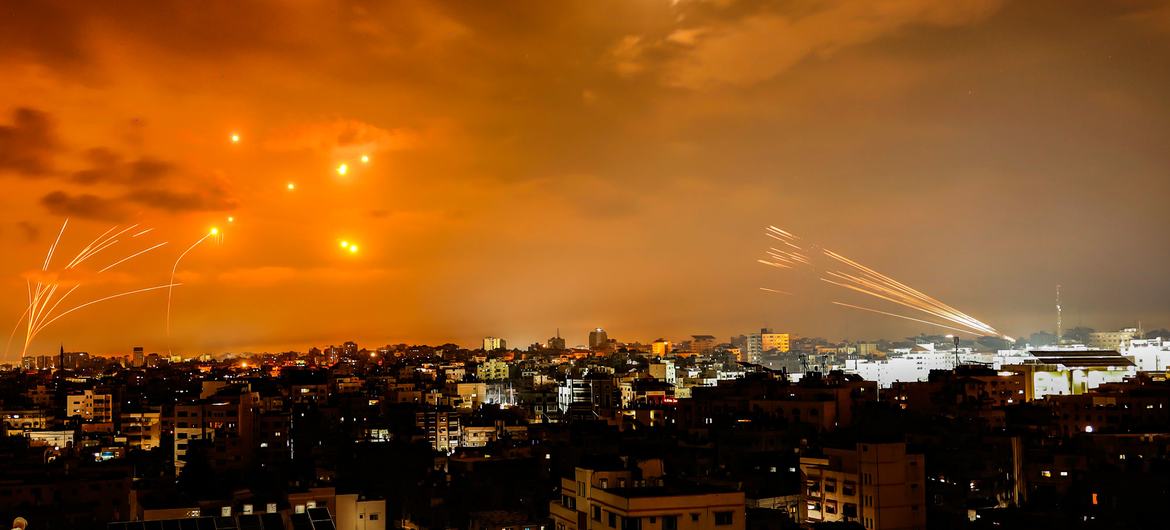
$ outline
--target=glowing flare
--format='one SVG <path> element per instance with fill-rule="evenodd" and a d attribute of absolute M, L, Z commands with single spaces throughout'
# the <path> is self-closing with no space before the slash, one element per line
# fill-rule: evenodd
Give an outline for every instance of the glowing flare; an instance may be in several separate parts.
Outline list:
<path fill-rule="evenodd" d="M 360 159 L 362 164 L 368 164 L 371 158 L 367 155 L 362 155 Z"/>
<path fill-rule="evenodd" d="M 234 216 L 230 216 L 227 218 L 227 222 L 230 223 L 234 223 L 235 219 Z"/>
<path fill-rule="evenodd" d="M 286 188 L 287 190 L 292 191 L 296 189 L 296 187 L 295 183 L 291 182 L 287 183 Z"/>
<path fill-rule="evenodd" d="M 341 241 L 340 242 L 340 247 L 344 249 L 344 248 L 348 248 L 350 245 L 351 244 L 347 241 L 343 240 Z"/>
<path fill-rule="evenodd" d="M 346 175 L 348 168 L 347 164 L 343 163 L 341 163 L 337 168 L 336 170 L 339 175 Z"/>
<path fill-rule="evenodd" d="M 358 251 L 359 250 L 357 245 L 350 245 L 348 249 L 350 253 L 356 254 Z"/>
<path fill-rule="evenodd" d="M 217 227 L 213 227 L 209 230 L 209 234 L 213 236 L 219 234 L 219 230 Z"/>
<path fill-rule="evenodd" d="M 232 143 L 239 143 L 241 139 L 240 135 L 237 133 L 233 133 L 230 138 Z"/>

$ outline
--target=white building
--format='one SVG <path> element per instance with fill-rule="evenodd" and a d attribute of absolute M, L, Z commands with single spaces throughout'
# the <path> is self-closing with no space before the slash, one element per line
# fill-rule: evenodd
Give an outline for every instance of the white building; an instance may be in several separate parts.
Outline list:
<path fill-rule="evenodd" d="M 854 359 L 846 360 L 845 372 L 858 374 L 865 380 L 876 381 L 880 387 L 885 388 L 896 382 L 915 382 L 928 380 L 931 370 L 951 370 L 955 369 L 956 359 L 954 352 L 946 351 L 935 351 L 932 344 L 921 344 L 912 349 L 894 350 L 889 358 L 882 360 Z"/>
<path fill-rule="evenodd" d="M 1121 353 L 1135 363 L 1138 371 L 1167 371 L 1170 366 L 1170 341 L 1160 338 L 1152 339 L 1135 339 L 1127 341 L 1121 349 Z"/>

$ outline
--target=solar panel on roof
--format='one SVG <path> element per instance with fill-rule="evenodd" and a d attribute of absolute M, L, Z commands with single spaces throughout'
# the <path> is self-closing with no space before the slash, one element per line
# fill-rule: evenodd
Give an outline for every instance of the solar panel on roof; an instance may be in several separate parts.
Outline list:
<path fill-rule="evenodd" d="M 316 521 L 327 520 L 331 520 L 329 512 L 327 508 L 309 508 L 307 512 L 311 520 Z"/>
<path fill-rule="evenodd" d="M 294 530 L 313 530 L 312 522 L 307 514 L 292 514 L 290 517 L 290 521 Z"/>
<path fill-rule="evenodd" d="M 237 522 L 239 530 L 254 530 L 263 528 L 259 514 L 246 514 L 237 516 Z"/>
<path fill-rule="evenodd" d="M 261 521 L 263 530 L 284 530 L 284 521 L 282 517 L 279 513 L 266 513 L 261 516 Z"/>

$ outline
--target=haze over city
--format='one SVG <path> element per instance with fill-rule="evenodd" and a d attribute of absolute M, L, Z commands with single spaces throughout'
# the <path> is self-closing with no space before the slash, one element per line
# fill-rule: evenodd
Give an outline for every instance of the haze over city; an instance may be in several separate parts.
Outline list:
<path fill-rule="evenodd" d="M 1055 328 L 1054 287 L 1062 284 L 1065 323 L 1103 329 L 1170 324 L 1166 247 L 1170 70 L 1170 8 L 1157 1 L 837 1 L 811 6 L 762 2 L 642 1 L 518 2 L 505 9 L 481 2 L 246 3 L 133 2 L 101 7 L 67 2 L 8 2 L 0 15 L 0 182 L 1 314 L 14 324 L 28 305 L 27 286 L 67 217 L 58 266 L 109 227 L 141 223 L 152 243 L 169 243 L 85 285 L 91 296 L 166 283 L 177 255 L 215 226 L 223 235 L 193 249 L 176 269 L 169 338 L 166 288 L 84 308 L 42 330 L 29 350 L 49 354 L 62 343 L 96 353 L 126 353 L 132 345 L 179 352 L 278 351 L 346 341 L 477 344 L 486 335 L 503 336 L 516 346 L 547 339 L 559 328 L 571 344 L 585 344 L 587 330 L 603 325 L 615 337 L 643 341 L 705 333 L 727 338 L 771 325 L 809 336 L 877 339 L 940 331 L 929 326 L 838 306 L 817 278 L 762 266 L 766 226 L 782 226 L 905 282 L 1011 335 Z"/>

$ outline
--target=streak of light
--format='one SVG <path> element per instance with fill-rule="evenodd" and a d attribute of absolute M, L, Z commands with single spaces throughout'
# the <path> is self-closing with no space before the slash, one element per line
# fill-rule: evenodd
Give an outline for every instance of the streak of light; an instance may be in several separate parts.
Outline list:
<path fill-rule="evenodd" d="M 845 303 L 833 300 L 833 304 L 841 306 L 875 313 L 904 319 L 940 327 L 958 332 L 970 334 L 975 336 L 979 336 L 977 333 L 925 320 L 915 318 L 894 313 L 879 310 Z"/>
<path fill-rule="evenodd" d="M 99 270 L 99 273 L 105 272 L 120 264 L 140 255 L 144 254 L 167 244 L 167 242 L 163 242 L 130 255 L 115 262 Z"/>
<path fill-rule="evenodd" d="M 758 258 L 758 262 L 772 267 L 788 269 L 793 268 L 789 265 L 783 264 L 784 263 L 772 262 Z"/>
<path fill-rule="evenodd" d="M 140 236 L 150 232 L 154 230 L 153 226 L 150 228 L 146 228 L 146 229 L 132 235 L 131 238 L 136 238 Z"/>
<path fill-rule="evenodd" d="M 767 292 L 778 294 L 790 295 L 793 293 L 788 292 L 765 287 L 759 287 L 760 290 Z"/>
<path fill-rule="evenodd" d="M 81 304 L 63 312 L 44 324 L 42 328 L 71 313 L 97 303 L 135 294 L 163 289 L 169 289 L 183 284 L 170 283 L 161 285 L 127 291 L 103 297 Z"/>
<path fill-rule="evenodd" d="M 169 342 L 171 327 L 171 318 L 173 294 L 173 287 L 177 285 L 174 281 L 174 278 L 180 263 L 185 256 L 204 241 L 218 233 L 217 229 L 214 228 L 192 244 L 180 254 L 174 263 L 170 277 L 170 281 L 167 285 L 168 290 L 167 295 L 166 328 L 167 337 Z M 170 348 L 168 343 L 168 353 L 170 353 Z"/>
<path fill-rule="evenodd" d="M 69 219 L 66 218 L 54 242 L 51 246 L 47 254 L 41 271 L 47 271 L 52 257 L 59 242 L 68 224 Z"/>

